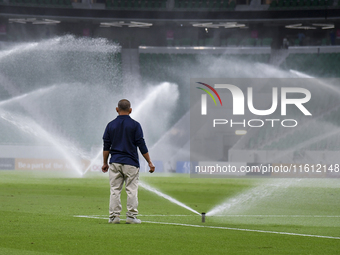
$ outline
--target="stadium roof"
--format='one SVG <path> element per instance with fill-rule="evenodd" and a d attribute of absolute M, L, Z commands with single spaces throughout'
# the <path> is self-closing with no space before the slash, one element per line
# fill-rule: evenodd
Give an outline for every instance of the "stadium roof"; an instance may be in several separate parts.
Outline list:
<path fill-rule="evenodd" d="M 49 18 L 61 21 L 68 21 L 87 20 L 95 23 L 119 21 L 136 21 L 149 22 L 162 25 L 175 22 L 222 22 L 231 21 L 254 22 L 256 23 L 266 21 L 282 22 L 289 21 L 288 22 L 305 20 L 306 21 L 337 21 L 340 17 L 340 9 L 334 9 L 330 8 L 323 9 L 305 10 L 301 9 L 295 10 L 288 10 L 244 11 L 189 11 L 175 10 L 171 11 L 155 10 L 108 10 L 65 8 L 28 7 L 16 6 L 3 6 L 1 6 L 0 16 L 8 18 Z"/>

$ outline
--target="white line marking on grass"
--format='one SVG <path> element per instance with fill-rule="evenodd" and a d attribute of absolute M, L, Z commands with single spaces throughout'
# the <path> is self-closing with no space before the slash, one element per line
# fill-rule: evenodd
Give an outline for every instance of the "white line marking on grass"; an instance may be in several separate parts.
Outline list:
<path fill-rule="evenodd" d="M 276 218 L 340 218 L 340 215 L 215 215 L 211 216 L 207 216 L 210 218 L 211 217 L 257 217 Z M 145 215 L 139 214 L 138 217 L 200 217 L 200 215 L 162 215 L 158 214 L 150 215 Z M 107 215 L 91 215 L 94 216 L 103 217 L 107 217 Z M 77 217 L 82 217 L 80 216 L 74 216 Z"/>
<path fill-rule="evenodd" d="M 84 215 L 74 215 L 74 217 L 84 218 L 99 219 L 103 219 L 107 220 L 109 219 L 108 217 L 100 216 L 94 216 L 88 215 L 90 216 Z M 121 221 L 125 221 L 127 219 L 120 219 Z"/>
<path fill-rule="evenodd" d="M 153 215 L 146 215 L 138 214 L 138 217 L 200 217 L 200 215 L 161 215 L 157 214 Z M 107 215 L 91 215 L 94 216 L 103 217 L 107 217 Z M 76 217 L 88 217 L 86 216 L 79 215 L 77 216 L 73 216 Z"/>
<path fill-rule="evenodd" d="M 144 216 L 149 217 L 149 216 L 152 217 L 199 217 L 202 215 L 138 215 L 138 217 L 141 216 L 146 217 Z"/>
<path fill-rule="evenodd" d="M 295 236 L 310 237 L 323 238 L 340 240 L 340 237 L 327 236 L 317 235 L 306 234 L 294 233 L 287 232 L 269 231 L 265 230 L 247 229 L 238 228 L 224 227 L 213 226 L 201 225 L 186 224 L 180 223 L 159 222 L 150 221 L 142 221 L 145 223 L 165 225 L 183 226 L 188 227 L 204 228 L 217 229 L 230 230 L 239 231 L 252 232 L 263 233 L 273 234 L 288 235 Z M 75 215 L 74 217 L 92 218 L 97 219 L 104 219 L 108 220 L 108 217 L 95 216 L 87 215 Z M 124 218 L 120 220 L 124 221 Z"/>
<path fill-rule="evenodd" d="M 302 217 L 301 218 L 307 217 L 305 218 L 323 218 L 321 217 L 330 218 L 340 218 L 340 215 L 215 215 L 211 216 L 206 216 L 210 218 L 211 217 L 275 217 L 273 218 L 277 217 L 280 218 L 280 217 L 284 218 L 285 217 L 290 218 L 290 217 L 294 218 L 294 217 L 298 218 Z"/>
<path fill-rule="evenodd" d="M 146 223 L 159 224 L 167 225 L 184 226 L 190 227 L 205 228 L 217 229 L 232 230 L 249 232 L 253 232 L 266 233 L 273 234 L 290 235 L 294 236 L 311 237 L 325 238 L 332 239 L 339 239 L 340 241 L 340 237 L 327 236 L 315 235 L 306 234 L 292 233 L 286 232 L 270 231 L 262 230 L 246 229 L 238 228 L 222 227 L 214 226 L 194 225 L 190 224 L 174 223 L 160 222 L 146 221 L 142 221 Z"/>
<path fill-rule="evenodd" d="M 108 219 L 108 217 L 100 216 L 92 215 L 94 216 L 88 215 L 74 215 L 74 217 L 86 218 L 101 219 Z"/>

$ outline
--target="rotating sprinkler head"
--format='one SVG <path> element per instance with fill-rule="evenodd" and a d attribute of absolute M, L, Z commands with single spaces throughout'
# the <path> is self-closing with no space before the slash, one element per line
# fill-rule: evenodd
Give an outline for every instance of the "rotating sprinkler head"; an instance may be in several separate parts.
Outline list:
<path fill-rule="evenodd" d="M 202 221 L 204 224 L 205 220 L 205 217 L 206 213 L 203 212 L 202 215 Z"/>

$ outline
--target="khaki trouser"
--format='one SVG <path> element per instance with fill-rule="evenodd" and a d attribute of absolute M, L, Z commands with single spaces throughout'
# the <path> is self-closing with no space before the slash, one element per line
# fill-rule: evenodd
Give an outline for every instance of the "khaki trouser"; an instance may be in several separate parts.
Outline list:
<path fill-rule="evenodd" d="M 109 209 L 110 217 L 114 217 L 120 215 L 122 209 L 120 196 L 124 182 L 125 182 L 125 188 L 127 195 L 127 210 L 126 217 L 136 217 L 138 213 L 137 206 L 138 208 L 138 188 L 139 172 L 139 168 L 134 166 L 115 163 L 111 163 L 109 168 L 110 188 L 110 205 Z"/>

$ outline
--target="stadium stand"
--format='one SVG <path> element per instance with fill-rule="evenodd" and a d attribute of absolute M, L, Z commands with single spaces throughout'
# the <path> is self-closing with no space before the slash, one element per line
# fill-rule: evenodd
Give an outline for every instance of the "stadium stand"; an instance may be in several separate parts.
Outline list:
<path fill-rule="evenodd" d="M 117 9 L 115 8 L 122 9 L 165 9 L 166 7 L 166 0 L 107 0 L 106 3 L 106 8 L 111 9 Z"/>
<path fill-rule="evenodd" d="M 8 4 L 10 5 L 27 6 L 40 6 L 45 7 L 64 8 L 72 8 L 72 1 L 70 0 L 9 0 Z M 0 4 L 4 4 L 4 1 L 1 1 Z"/>
<path fill-rule="evenodd" d="M 201 54 L 162 54 L 142 53 L 139 55 L 140 67 L 140 71 L 142 79 L 152 80 L 156 82 L 168 81 L 172 78 L 172 82 L 178 82 L 177 77 L 173 72 L 179 65 L 188 66 L 192 66 L 198 69 L 202 69 L 203 73 L 211 63 L 208 61 L 209 57 L 208 55 L 205 62 L 205 56 Z M 223 59 L 231 59 L 229 60 L 237 59 L 250 62 L 268 63 L 270 56 L 269 54 L 238 54 L 236 55 L 213 55 L 216 57 Z"/>
<path fill-rule="evenodd" d="M 282 68 L 288 70 L 292 69 L 294 70 L 313 75 L 315 77 L 340 77 L 340 67 L 338 64 L 340 60 L 340 53 L 311 53 L 309 54 L 297 53 L 295 54 L 290 54 L 286 59 L 281 65 Z"/>
<path fill-rule="evenodd" d="M 234 10 L 236 5 L 235 1 L 223 0 L 220 1 L 216 0 L 175 0 L 174 5 L 175 11 L 176 9 L 187 10 L 203 9 L 214 10 Z M 167 0 L 106 0 L 106 7 L 109 9 L 167 9 Z"/>
<path fill-rule="evenodd" d="M 292 9 L 305 8 L 317 8 L 331 6 L 333 5 L 333 0 L 273 0 L 272 2 L 271 0 L 270 7 L 272 9 L 281 9 L 288 8 Z"/>
<path fill-rule="evenodd" d="M 252 135 L 245 144 L 243 149 L 255 150 L 287 150 L 298 146 L 305 143 L 308 143 L 302 147 L 307 150 L 322 150 L 320 149 L 336 150 L 340 150 L 340 143 L 336 143 L 334 140 L 338 141 L 339 135 L 334 136 L 331 132 L 340 125 L 340 106 L 336 95 L 327 95 L 328 100 L 313 102 L 319 107 L 313 107 L 313 120 L 306 121 L 299 117 L 298 110 L 295 108 L 296 113 L 294 118 L 300 123 L 298 128 L 289 129 L 278 126 L 262 128 L 257 131 L 256 135 Z M 273 116 L 271 117 L 279 119 L 281 115 Z M 322 122 L 322 125 L 317 124 Z"/>
<path fill-rule="evenodd" d="M 227 9 L 234 10 L 236 5 L 235 1 L 223 0 L 222 1 L 216 0 L 175 0 L 175 8 L 186 9 L 190 9 L 188 10 L 195 9 L 207 9 L 211 10 L 216 9 L 222 10 L 220 9 Z"/>

